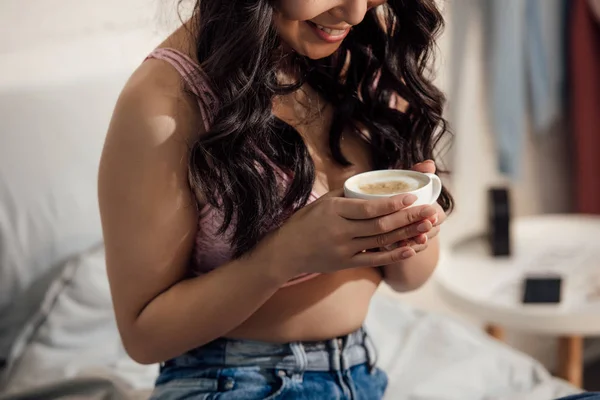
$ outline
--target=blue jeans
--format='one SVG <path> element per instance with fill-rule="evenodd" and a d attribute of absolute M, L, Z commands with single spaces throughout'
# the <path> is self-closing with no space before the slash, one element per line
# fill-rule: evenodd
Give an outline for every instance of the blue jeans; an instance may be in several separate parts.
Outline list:
<path fill-rule="evenodd" d="M 570 396 L 559 399 L 560 400 L 600 400 L 600 393 L 593 393 L 589 392 L 591 393 L 584 393 Z"/>
<path fill-rule="evenodd" d="M 297 342 L 286 344 L 276 344 L 242 340 L 220 339 L 163 363 L 151 400 L 193 399 L 198 400 L 254 400 L 277 399 L 306 400 L 310 399 L 371 400 L 381 399 L 387 385 L 387 378 L 384 372 L 375 367 L 375 350 L 363 329 L 345 337 L 321 342 Z"/>

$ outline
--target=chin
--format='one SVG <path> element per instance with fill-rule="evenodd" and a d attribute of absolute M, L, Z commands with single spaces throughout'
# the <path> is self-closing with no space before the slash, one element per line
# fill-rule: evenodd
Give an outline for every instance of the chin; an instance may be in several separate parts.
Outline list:
<path fill-rule="evenodd" d="M 312 60 L 317 60 L 325 58 L 331 56 L 339 49 L 339 45 L 333 48 L 328 46 L 323 46 L 322 48 L 314 47 L 316 48 L 303 49 L 304 51 L 298 53 Z"/>

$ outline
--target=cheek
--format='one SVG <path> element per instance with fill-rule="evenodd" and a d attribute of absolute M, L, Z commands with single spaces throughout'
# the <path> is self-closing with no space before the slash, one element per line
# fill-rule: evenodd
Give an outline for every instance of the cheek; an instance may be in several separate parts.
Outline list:
<path fill-rule="evenodd" d="M 299 28 L 298 26 L 299 22 L 295 22 L 276 18 L 274 21 L 274 25 L 280 37 L 284 42 L 293 47 L 296 41 L 299 40 Z"/>
<path fill-rule="evenodd" d="M 281 40 L 285 43 L 290 47 L 298 51 L 297 46 L 301 36 L 299 26 L 302 22 L 289 20 L 285 18 L 283 18 L 281 14 L 274 16 L 273 24 Z"/>
<path fill-rule="evenodd" d="M 335 7 L 337 1 L 325 0 L 279 0 L 277 3 L 278 10 L 283 18 L 295 21 L 304 21 L 312 19 Z"/>

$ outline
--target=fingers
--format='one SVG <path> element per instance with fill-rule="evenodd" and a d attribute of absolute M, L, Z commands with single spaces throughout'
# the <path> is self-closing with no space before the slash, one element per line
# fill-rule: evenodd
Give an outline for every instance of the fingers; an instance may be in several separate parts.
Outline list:
<path fill-rule="evenodd" d="M 338 214 L 344 218 L 352 220 L 368 220 L 392 214 L 413 204 L 417 199 L 416 195 L 408 194 L 404 194 L 396 196 L 373 200 L 349 199 L 340 199 L 336 206 Z"/>
<path fill-rule="evenodd" d="M 352 221 L 352 229 L 356 237 L 363 237 L 376 236 L 388 233 L 428 219 L 435 215 L 435 209 L 431 206 L 426 205 L 405 209 L 383 216 L 368 220 Z M 428 221 L 429 225 L 432 222 Z"/>
<path fill-rule="evenodd" d="M 415 256 L 417 253 L 416 249 L 413 247 L 408 247 L 402 252 L 402 256 L 403 256 L 405 260 Z"/>
<path fill-rule="evenodd" d="M 426 160 L 426 161 L 419 163 L 416 164 L 411 168 L 412 170 L 424 173 L 435 173 L 436 171 L 436 166 L 434 161 L 430 160 Z"/>
<path fill-rule="evenodd" d="M 362 266 L 366 267 L 383 266 L 398 263 L 413 257 L 427 249 L 429 240 L 427 234 L 421 234 L 412 238 L 398 242 L 396 247 L 390 246 L 379 251 L 373 252 L 368 251 L 359 253 L 354 256 L 352 261 L 355 266 Z"/>
<path fill-rule="evenodd" d="M 425 234 L 421 234 L 415 237 L 396 243 L 398 247 L 406 248 L 410 248 L 414 250 L 416 254 L 426 250 L 429 245 L 429 241 L 436 237 L 440 231 L 440 227 L 433 227 L 429 232 Z"/>
<path fill-rule="evenodd" d="M 428 243 L 429 237 L 429 232 L 431 232 L 431 230 L 426 233 L 421 234 L 413 238 L 415 245 L 425 245 Z"/>
<path fill-rule="evenodd" d="M 356 246 L 356 251 L 360 251 L 364 249 L 381 248 L 413 238 L 422 241 L 424 245 L 427 241 L 427 233 L 434 227 L 430 220 L 425 219 L 425 220 L 420 221 L 390 232 L 385 232 L 374 236 L 358 238 L 353 241 Z"/>
<path fill-rule="evenodd" d="M 415 255 L 416 253 L 412 248 L 400 247 L 389 250 L 384 250 L 377 252 L 362 252 L 355 255 L 352 259 L 352 263 L 354 267 L 375 267 L 388 265 L 398 263 Z"/>
<path fill-rule="evenodd" d="M 398 247 L 415 250 L 413 256 L 424 251 L 428 248 L 428 244 L 429 240 L 427 234 L 422 234 L 418 236 L 398 243 Z"/>
<path fill-rule="evenodd" d="M 440 231 L 440 227 L 438 226 L 434 226 L 426 235 L 429 240 L 433 239 L 434 238 L 439 235 Z"/>
<path fill-rule="evenodd" d="M 339 198 L 344 196 L 344 189 L 342 188 L 334 190 L 328 192 L 319 198 L 319 199 L 334 198 Z"/>
<path fill-rule="evenodd" d="M 407 247 L 411 248 L 415 251 L 415 255 L 427 249 L 428 247 L 428 240 L 427 235 L 423 235 L 410 241 L 407 243 Z"/>

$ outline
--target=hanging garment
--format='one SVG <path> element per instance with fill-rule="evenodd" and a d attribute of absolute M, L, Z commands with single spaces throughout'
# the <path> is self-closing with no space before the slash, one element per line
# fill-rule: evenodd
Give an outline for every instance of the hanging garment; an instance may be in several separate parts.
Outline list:
<path fill-rule="evenodd" d="M 572 6 L 570 22 L 569 60 L 570 100 L 572 131 L 574 142 L 574 166 L 576 193 L 576 208 L 578 212 L 600 214 L 600 179 L 598 175 L 600 168 L 600 20 L 593 5 L 585 0 L 572 0 Z"/>
<path fill-rule="evenodd" d="M 500 171 L 513 178 L 517 177 L 520 170 L 523 144 L 530 119 L 535 132 L 544 133 L 559 119 L 563 105 L 564 57 L 563 47 L 564 19 L 562 15 L 565 0 L 454 0 L 452 4 L 453 36 L 452 57 L 458 60 L 453 66 L 460 68 L 464 52 L 464 43 L 470 20 L 476 12 L 482 12 L 485 36 L 485 50 L 489 83 L 489 104 L 492 126 L 496 141 Z"/>

